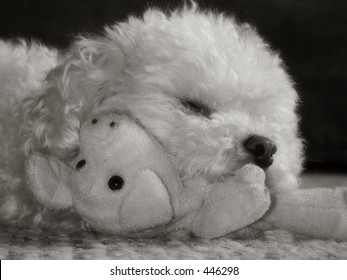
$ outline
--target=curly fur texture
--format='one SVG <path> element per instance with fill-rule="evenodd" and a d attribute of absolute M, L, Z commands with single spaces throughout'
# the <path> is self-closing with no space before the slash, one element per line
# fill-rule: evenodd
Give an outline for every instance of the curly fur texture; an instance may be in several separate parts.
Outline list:
<path fill-rule="evenodd" d="M 273 165 L 267 171 L 267 185 L 272 189 L 296 187 L 302 161 L 302 143 L 297 132 L 298 117 L 295 111 L 298 97 L 279 57 L 248 24 L 238 24 L 233 18 L 224 15 L 200 11 L 193 3 L 192 7 L 174 11 L 168 14 L 151 8 L 140 18 L 131 17 L 126 21 L 106 28 L 103 37 L 83 37 L 77 40 L 69 52 L 58 61 L 56 52 L 37 46 L 27 47 L 1 44 L 1 93 L 1 134 L 6 136 L 1 141 L 1 152 L 5 154 L 1 162 L 1 192 L 7 194 L 0 198 L 2 202 L 0 215 L 3 220 L 15 217 L 22 219 L 19 213 L 29 213 L 33 206 L 23 202 L 27 193 L 21 193 L 17 185 L 23 182 L 22 173 L 24 157 L 22 150 L 24 139 L 26 152 L 39 151 L 53 154 L 68 162 L 78 153 L 80 123 L 92 115 L 103 111 L 128 110 L 166 149 L 183 177 L 200 176 L 209 181 L 219 180 L 252 160 L 241 144 L 253 133 L 273 139 L 278 148 Z M 203 104 L 212 112 L 208 117 L 194 112 L 182 104 L 187 101 Z M 22 169 L 16 176 L 10 175 L 12 170 Z M 42 73 L 49 70 L 46 78 L 43 82 Z M 22 107 L 23 115 L 17 112 Z M 25 135 L 19 133 L 26 131 Z"/>

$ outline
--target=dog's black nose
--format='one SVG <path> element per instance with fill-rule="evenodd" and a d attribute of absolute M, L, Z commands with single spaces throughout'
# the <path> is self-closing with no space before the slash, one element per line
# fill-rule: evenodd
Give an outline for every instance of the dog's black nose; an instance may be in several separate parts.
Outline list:
<path fill-rule="evenodd" d="M 254 156 L 254 163 L 260 167 L 262 168 L 266 168 L 270 166 L 273 162 L 273 155 L 277 152 L 277 148 L 274 142 L 268 138 L 261 136 L 255 135 L 253 135 L 244 141 L 244 146 L 248 152 Z"/>

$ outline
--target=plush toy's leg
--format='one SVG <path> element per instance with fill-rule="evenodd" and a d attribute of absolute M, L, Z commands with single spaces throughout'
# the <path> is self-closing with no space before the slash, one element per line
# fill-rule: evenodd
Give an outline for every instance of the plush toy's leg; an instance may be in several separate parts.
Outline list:
<path fill-rule="evenodd" d="M 264 173 L 260 168 L 250 165 L 243 167 L 236 175 L 225 182 L 221 183 L 215 183 L 210 186 L 210 191 L 208 192 L 200 210 L 191 225 L 191 231 L 197 236 L 205 238 L 213 238 L 221 236 L 249 225 L 257 220 L 264 215 L 268 209 L 270 204 L 270 193 L 264 185 Z"/>
<path fill-rule="evenodd" d="M 332 238 L 340 240 L 347 240 L 347 188 L 342 187 L 334 189 L 323 188 L 307 189 L 299 189 L 286 192 L 272 193 L 273 204 L 269 211 L 263 219 L 267 222 L 276 227 L 286 229 L 290 231 L 320 238 Z"/>

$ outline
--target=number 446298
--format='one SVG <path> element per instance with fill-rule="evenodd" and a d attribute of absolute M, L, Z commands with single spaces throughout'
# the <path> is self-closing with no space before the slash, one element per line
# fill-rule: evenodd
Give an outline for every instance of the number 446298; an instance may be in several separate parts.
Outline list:
<path fill-rule="evenodd" d="M 239 267 L 206 267 L 203 271 L 204 274 L 209 275 L 239 275 Z"/>

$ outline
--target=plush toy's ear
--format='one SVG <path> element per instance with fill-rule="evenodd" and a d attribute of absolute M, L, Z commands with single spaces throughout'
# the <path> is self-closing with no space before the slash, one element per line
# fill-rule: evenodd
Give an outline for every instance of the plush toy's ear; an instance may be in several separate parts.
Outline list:
<path fill-rule="evenodd" d="M 72 206 L 71 188 L 69 184 L 69 179 L 71 175 L 71 169 L 63 162 L 54 156 L 38 153 L 34 153 L 29 156 L 26 165 L 26 172 L 30 188 L 39 201 L 49 207 L 62 209 Z"/>

